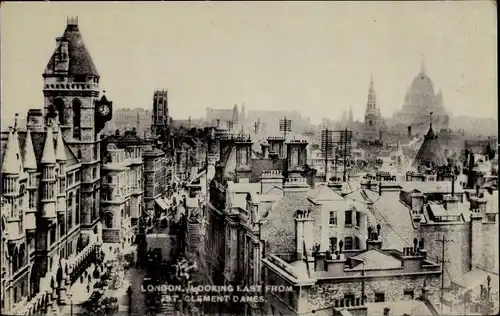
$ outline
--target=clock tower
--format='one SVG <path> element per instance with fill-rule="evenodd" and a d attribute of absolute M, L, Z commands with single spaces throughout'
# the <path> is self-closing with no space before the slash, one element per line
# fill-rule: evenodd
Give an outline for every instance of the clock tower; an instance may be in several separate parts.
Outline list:
<path fill-rule="evenodd" d="M 44 107 L 45 117 L 49 113 L 55 113 L 64 139 L 79 160 L 82 165 L 81 179 L 82 185 L 81 199 L 82 211 L 80 221 L 85 244 L 91 233 L 98 234 L 97 225 L 100 219 L 100 150 L 100 132 L 104 126 L 105 122 L 111 120 L 111 104 L 104 96 L 99 100 L 99 87 L 100 77 L 95 65 L 84 43 L 79 28 L 77 18 L 68 18 L 67 25 L 63 35 L 56 39 L 56 47 L 43 74 L 44 86 Z"/>

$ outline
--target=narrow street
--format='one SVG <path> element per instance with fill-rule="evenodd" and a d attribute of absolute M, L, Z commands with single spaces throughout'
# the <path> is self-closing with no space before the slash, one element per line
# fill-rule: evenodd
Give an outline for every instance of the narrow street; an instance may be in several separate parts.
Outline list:
<path fill-rule="evenodd" d="M 146 315 L 147 308 L 145 300 L 145 294 L 141 291 L 141 287 L 143 279 L 146 274 L 143 270 L 132 267 L 127 271 L 125 273 L 125 278 L 124 287 L 123 291 L 120 291 L 118 298 L 120 312 L 127 312 L 132 315 Z M 126 291 L 129 284 L 132 290 L 132 295 L 131 306 L 129 306 L 129 301 L 128 296 Z"/>

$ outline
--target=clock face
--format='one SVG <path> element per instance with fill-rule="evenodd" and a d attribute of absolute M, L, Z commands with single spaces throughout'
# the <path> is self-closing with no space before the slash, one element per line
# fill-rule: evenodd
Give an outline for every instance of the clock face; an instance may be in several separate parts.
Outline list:
<path fill-rule="evenodd" d="M 99 110 L 99 111 L 102 116 L 107 116 L 105 115 L 109 114 L 110 110 L 108 106 L 103 104 L 104 105 L 100 105 Z"/>

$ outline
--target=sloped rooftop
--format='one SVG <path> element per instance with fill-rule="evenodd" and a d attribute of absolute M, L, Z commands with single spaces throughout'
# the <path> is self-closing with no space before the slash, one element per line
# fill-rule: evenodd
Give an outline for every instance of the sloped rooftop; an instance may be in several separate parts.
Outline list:
<path fill-rule="evenodd" d="M 396 269 L 401 268 L 401 261 L 395 258 L 390 255 L 384 253 L 377 250 L 369 250 L 351 258 L 362 261 L 364 264 L 361 263 L 352 269 L 356 271 L 366 270 L 385 269 Z"/>
<path fill-rule="evenodd" d="M 439 167 L 444 166 L 448 164 L 447 160 L 444 155 L 440 144 L 436 134 L 434 132 L 431 125 L 428 132 L 425 137 L 424 141 L 421 146 L 414 159 L 412 166 L 417 167 L 424 165 L 431 164 L 434 166 Z"/>
<path fill-rule="evenodd" d="M 88 75 L 99 76 L 97 69 L 85 45 L 77 23 L 69 22 L 62 36 L 64 38 L 68 41 L 69 59 L 69 74 L 75 76 Z M 49 75 L 54 73 L 55 63 L 55 59 L 58 52 L 58 48 L 56 48 L 49 61 L 45 70 L 44 74 Z"/>

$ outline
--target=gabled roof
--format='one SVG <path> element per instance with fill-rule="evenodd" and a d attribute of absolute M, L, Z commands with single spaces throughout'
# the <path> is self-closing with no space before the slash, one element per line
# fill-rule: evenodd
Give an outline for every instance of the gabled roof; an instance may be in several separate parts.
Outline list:
<path fill-rule="evenodd" d="M 88 75 L 99 76 L 98 72 L 92 59 L 87 49 L 84 44 L 82 37 L 77 24 L 75 23 L 68 24 L 62 37 L 68 41 L 69 59 L 69 75 L 77 76 L 82 75 Z M 46 75 L 54 74 L 55 62 L 55 58 L 59 48 L 56 48 L 48 63 L 44 73 Z"/>
<path fill-rule="evenodd" d="M 401 261 L 392 256 L 382 252 L 374 249 L 375 250 L 369 250 L 351 258 L 363 262 L 358 265 L 351 270 L 360 270 L 389 269 L 394 269 L 401 268 Z"/>
<path fill-rule="evenodd" d="M 425 137 L 424 141 L 421 146 L 414 159 L 412 166 L 414 167 L 418 167 L 422 165 L 426 165 L 430 163 L 434 166 L 439 167 L 444 166 L 448 164 L 447 160 L 444 155 L 440 144 L 436 134 L 434 132 L 431 125 L 428 132 Z"/>
<path fill-rule="evenodd" d="M 320 184 L 309 193 L 308 198 L 313 199 L 313 200 L 318 202 L 323 201 L 331 201 L 344 200 L 338 193 L 334 191 L 326 184 Z"/>
<path fill-rule="evenodd" d="M 370 190 L 363 189 L 359 189 L 345 196 L 346 199 L 366 204 L 368 209 L 368 225 L 373 227 L 380 223 L 381 227 L 381 235 L 384 247 L 385 248 L 401 249 L 413 244 L 413 239 L 417 236 L 417 232 L 414 228 L 409 208 L 400 201 L 395 201 L 393 196 L 389 195 L 385 196 L 374 192 Z"/>
<path fill-rule="evenodd" d="M 470 289 L 474 289 L 481 286 L 481 284 L 486 286 L 487 282 L 487 277 L 490 276 L 491 280 L 491 286 L 494 292 L 498 293 L 499 285 L 499 275 L 495 273 L 488 272 L 479 268 L 473 268 L 472 270 L 464 274 L 452 281 L 454 284 L 458 285 L 463 288 Z"/>

